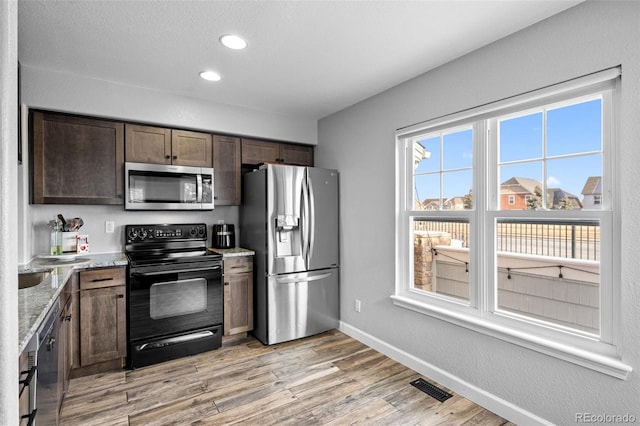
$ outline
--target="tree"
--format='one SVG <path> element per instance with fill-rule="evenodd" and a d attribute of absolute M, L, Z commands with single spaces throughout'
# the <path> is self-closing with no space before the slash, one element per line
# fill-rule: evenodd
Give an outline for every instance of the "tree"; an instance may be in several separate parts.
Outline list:
<path fill-rule="evenodd" d="M 566 195 L 560 200 L 560 201 L 557 207 L 557 209 L 566 210 L 571 210 L 573 209 L 573 205 L 570 198 Z"/>
<path fill-rule="evenodd" d="M 464 209 L 468 209 L 469 210 L 473 208 L 473 200 L 472 189 L 470 189 L 468 194 L 463 197 L 463 201 Z"/>
<path fill-rule="evenodd" d="M 539 209 L 542 205 L 542 190 L 540 186 L 536 185 L 534 189 L 534 195 L 529 196 L 527 200 L 527 209 L 534 210 Z"/>

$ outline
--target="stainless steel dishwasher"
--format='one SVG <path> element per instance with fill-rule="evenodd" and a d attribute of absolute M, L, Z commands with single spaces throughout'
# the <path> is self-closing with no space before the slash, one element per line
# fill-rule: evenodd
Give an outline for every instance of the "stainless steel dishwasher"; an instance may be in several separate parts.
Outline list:
<path fill-rule="evenodd" d="M 37 410 L 36 419 L 36 425 L 56 425 L 58 413 L 58 352 L 56 343 L 57 335 L 57 328 L 56 324 L 59 314 L 59 300 L 56 300 L 38 332 L 37 372 L 36 381 L 36 406 Z"/>

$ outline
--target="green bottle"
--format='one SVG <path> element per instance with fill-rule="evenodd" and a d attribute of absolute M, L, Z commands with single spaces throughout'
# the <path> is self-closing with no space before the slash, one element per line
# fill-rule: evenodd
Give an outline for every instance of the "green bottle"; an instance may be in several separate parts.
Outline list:
<path fill-rule="evenodd" d="M 62 236 L 60 224 L 57 217 L 56 217 L 52 224 L 51 238 L 50 245 L 50 255 L 62 255 Z"/>

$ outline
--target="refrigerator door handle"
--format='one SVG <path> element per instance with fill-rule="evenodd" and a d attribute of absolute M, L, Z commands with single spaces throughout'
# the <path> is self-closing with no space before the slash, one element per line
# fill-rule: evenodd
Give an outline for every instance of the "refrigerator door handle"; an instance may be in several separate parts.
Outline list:
<path fill-rule="evenodd" d="M 312 180 L 307 177 L 308 193 L 309 196 L 308 199 L 310 213 L 308 223 L 308 253 L 307 264 L 309 268 L 310 262 L 308 261 L 312 258 L 315 242 L 315 215 L 316 211 L 315 206 L 315 200 L 314 191 L 312 183 Z"/>
<path fill-rule="evenodd" d="M 330 277 L 332 274 L 332 272 L 328 272 L 330 273 L 325 273 L 317 275 L 305 277 L 306 278 L 287 277 L 277 278 L 276 281 L 278 283 L 286 283 L 307 282 L 314 281 L 324 279 Z"/>
<path fill-rule="evenodd" d="M 301 205 L 302 203 L 302 223 L 301 236 L 302 254 L 305 264 L 305 268 L 308 268 L 309 244 L 309 223 L 310 219 L 309 202 L 309 190 L 307 182 L 305 178 L 302 185 L 302 194 L 301 196 L 302 200 Z"/>

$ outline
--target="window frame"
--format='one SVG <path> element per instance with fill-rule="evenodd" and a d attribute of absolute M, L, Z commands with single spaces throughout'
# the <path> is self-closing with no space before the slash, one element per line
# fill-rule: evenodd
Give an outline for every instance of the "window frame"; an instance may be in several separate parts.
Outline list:
<path fill-rule="evenodd" d="M 632 369 L 620 360 L 620 286 L 614 284 L 620 282 L 619 245 L 615 243 L 620 235 L 619 200 L 616 193 L 618 178 L 614 166 L 617 154 L 615 113 L 619 95 L 620 68 L 616 67 L 545 88 L 396 130 L 396 292 L 391 297 L 395 305 L 425 314 L 620 378 L 625 379 Z M 600 287 L 600 336 L 594 336 L 527 318 L 522 318 L 497 309 L 497 253 L 494 235 L 496 220 L 504 218 L 517 218 L 528 219 L 541 217 L 552 220 L 597 219 L 605 232 L 601 232 Z M 498 175 L 497 121 L 508 115 L 565 102 L 569 104 L 584 97 L 592 97 L 596 94 L 602 95 L 603 103 L 602 189 L 603 199 L 602 209 L 574 210 L 545 210 L 534 215 L 528 210 L 500 210 L 500 193 Z M 471 125 L 473 132 L 473 208 L 469 210 L 414 210 L 412 193 L 413 189 L 412 142 L 426 135 Z M 469 253 L 469 302 L 440 296 L 412 288 L 413 260 L 412 226 L 415 218 L 438 220 L 464 220 L 469 222 L 471 246 Z"/>

